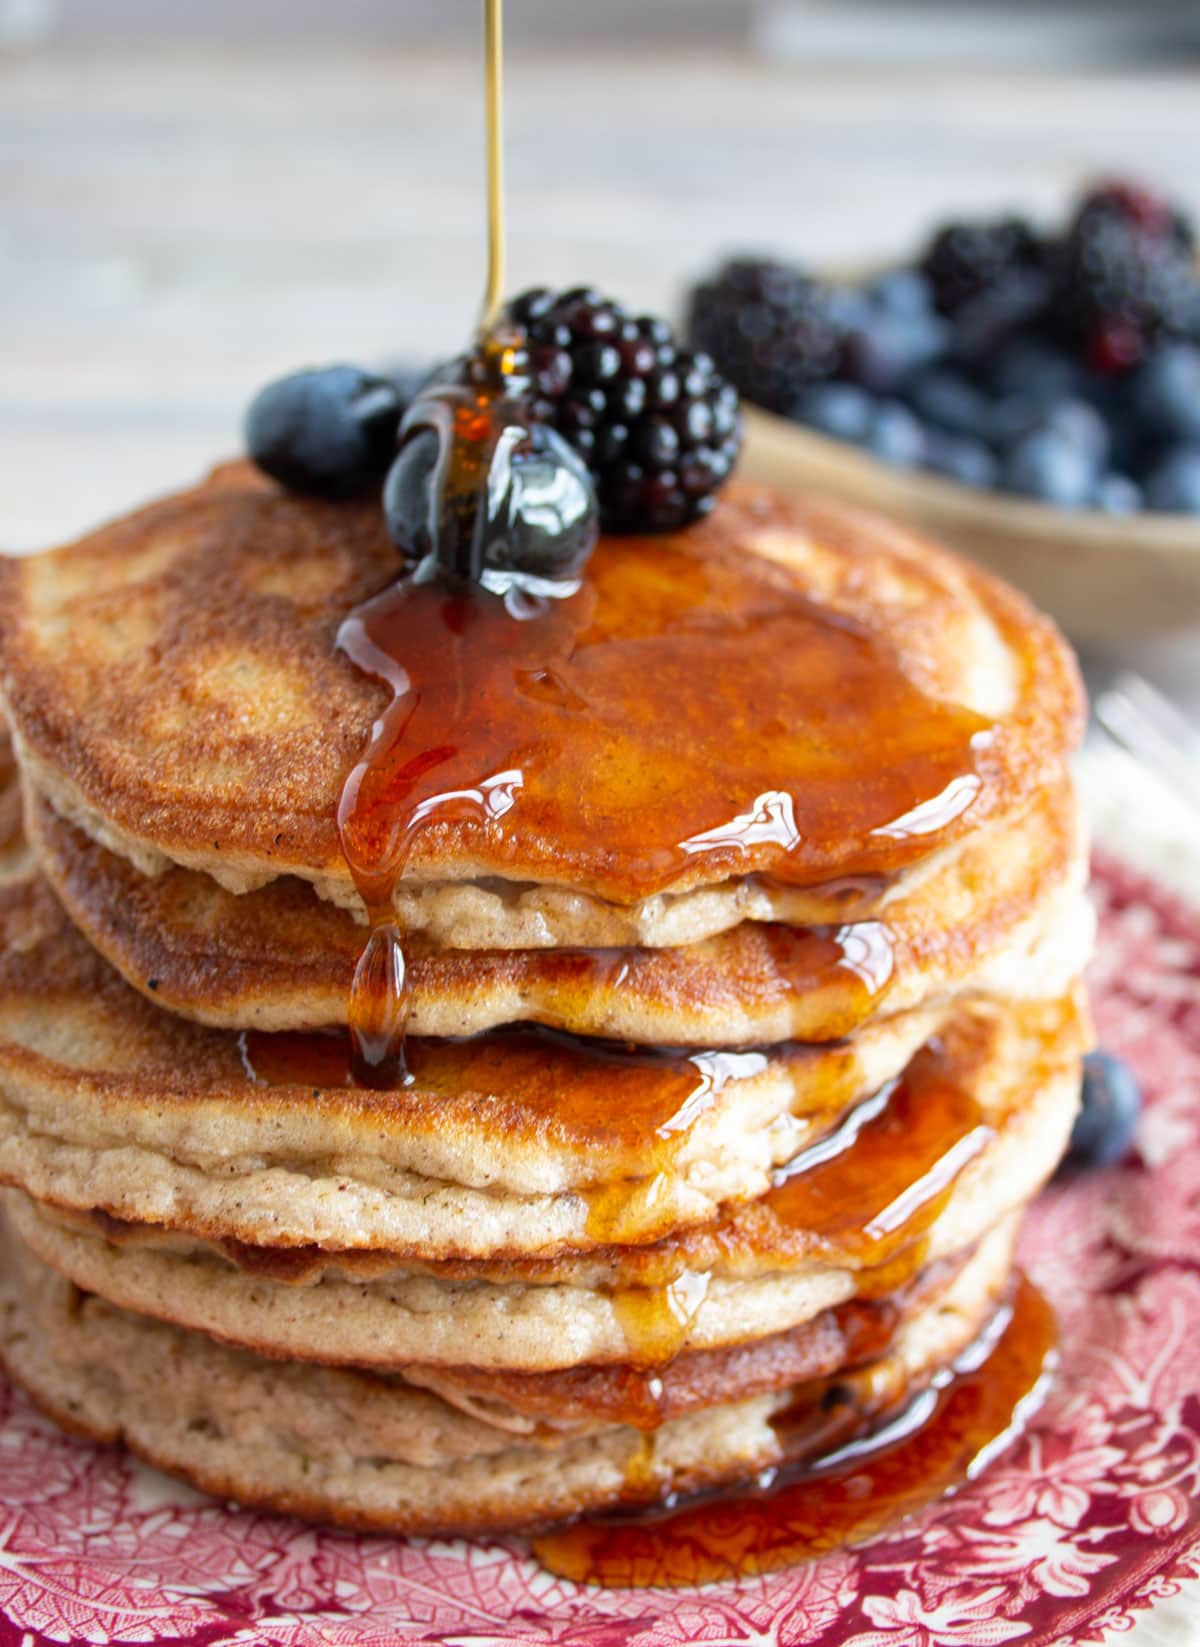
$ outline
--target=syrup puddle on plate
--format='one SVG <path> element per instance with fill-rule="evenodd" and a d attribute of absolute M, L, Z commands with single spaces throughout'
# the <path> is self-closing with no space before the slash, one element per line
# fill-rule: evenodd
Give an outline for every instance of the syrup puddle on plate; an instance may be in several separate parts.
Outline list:
<path fill-rule="evenodd" d="M 1054 1359 L 1056 1335 L 1053 1313 L 1034 1285 L 1021 1275 L 1011 1302 L 1001 1309 L 974 1345 L 947 1371 L 874 1432 L 828 1450 L 818 1462 L 788 1468 L 791 1426 L 804 1433 L 810 1422 L 812 1408 L 778 1414 L 773 1421 L 785 1463 L 754 1487 L 712 1494 L 690 1504 L 609 1520 L 582 1520 L 532 1539 L 532 1553 L 549 1572 L 574 1582 L 611 1588 L 691 1586 L 768 1573 L 869 1539 L 973 1481 L 1019 1434 L 1045 1397 Z M 630 1469 L 632 1490 L 653 1490 L 653 1441 L 646 1437 Z"/>

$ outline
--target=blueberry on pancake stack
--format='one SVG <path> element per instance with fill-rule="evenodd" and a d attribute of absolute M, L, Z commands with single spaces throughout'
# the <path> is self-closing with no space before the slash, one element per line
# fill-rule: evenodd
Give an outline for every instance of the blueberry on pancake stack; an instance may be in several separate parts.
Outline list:
<path fill-rule="evenodd" d="M 1072 657 L 1054 627 L 987 574 L 881 520 L 724 481 L 729 400 L 703 360 L 672 367 L 664 332 L 572 294 L 520 308 L 543 379 L 505 454 L 503 531 L 491 453 L 486 531 L 464 509 L 472 463 L 453 442 L 467 395 L 491 393 L 476 362 L 406 415 L 379 506 L 386 394 L 351 377 L 277 396 L 258 455 L 288 486 L 244 462 L 59 551 L 0 567 L 0 681 L 23 799 L 24 832 L 9 829 L 0 879 L 0 1175 L 4 1188 L 0 1356 L 49 1413 L 227 1497 L 356 1526 L 411 1532 L 521 1528 L 720 1486 L 818 1456 L 893 1419 L 980 1338 L 1010 1295 L 1020 1213 L 1060 1160 L 1075 1115 L 1088 1025 L 1078 982 L 1090 942 L 1083 837 L 1065 762 L 1081 730 L 1081 695 Z M 363 1071 L 361 959 L 382 932 L 398 937 L 408 1041 L 390 1080 Z M 298 446 L 350 407 L 371 432 L 322 483 Z M 606 530 L 595 546 L 563 500 L 592 485 Z"/>

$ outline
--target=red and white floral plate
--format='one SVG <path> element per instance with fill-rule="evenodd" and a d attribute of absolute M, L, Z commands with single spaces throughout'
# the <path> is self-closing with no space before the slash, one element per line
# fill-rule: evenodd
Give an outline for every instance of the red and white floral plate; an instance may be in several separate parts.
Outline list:
<path fill-rule="evenodd" d="M 611 1647 L 780 1643 L 808 1647 L 975 1647 L 1095 1644 L 1200 1574 L 1200 915 L 1125 867 L 1102 861 L 1096 871 L 1103 933 L 1093 979 L 1101 1037 L 1139 1070 L 1149 1101 L 1131 1165 L 1050 1189 L 1033 1212 L 1024 1261 L 1060 1311 L 1064 1362 L 1054 1394 L 1017 1447 L 960 1495 L 864 1547 L 780 1574 L 688 1592 L 585 1590 L 546 1575 L 515 1541 L 410 1542 L 346 1535 L 225 1508 L 141 1468 L 120 1454 L 66 1440 L 0 1382 L 0 1647 L 64 1644 L 187 1643 L 191 1647 L 372 1647 L 425 1643 L 472 1647 L 505 1642 Z"/>

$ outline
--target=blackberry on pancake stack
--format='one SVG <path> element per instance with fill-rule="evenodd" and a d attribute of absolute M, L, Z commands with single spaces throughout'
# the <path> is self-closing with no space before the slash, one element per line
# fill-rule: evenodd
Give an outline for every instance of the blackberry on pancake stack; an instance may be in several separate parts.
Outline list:
<path fill-rule="evenodd" d="M 1076 1108 L 1087 1022 L 1078 982 L 1090 941 L 1084 842 L 1065 764 L 1082 724 L 1075 665 L 1054 627 L 985 573 L 877 519 L 733 485 L 700 523 L 655 536 L 602 537 L 575 593 L 553 605 L 551 657 L 510 659 L 498 616 L 408 634 L 414 668 L 387 689 L 335 645 L 346 617 L 393 582 L 398 568 L 376 505 L 296 497 L 236 466 L 51 555 L 0 567 L 0 684 L 23 788 L 26 841 L 10 839 L 0 883 L 0 1175 L 5 1184 L 0 1352 L 14 1377 L 72 1429 L 116 1440 L 215 1493 L 354 1525 L 418 1532 L 523 1527 L 726 1484 L 821 1454 L 895 1416 L 979 1338 L 1008 1296 L 1021 1211 L 1061 1158 Z M 405 816 L 423 818 L 381 917 L 349 870 L 337 826 L 345 785 L 381 717 L 407 702 Z M 375 1091 L 355 1081 L 346 1021 L 369 916 L 404 933 L 411 992 L 409 1083 Z"/>

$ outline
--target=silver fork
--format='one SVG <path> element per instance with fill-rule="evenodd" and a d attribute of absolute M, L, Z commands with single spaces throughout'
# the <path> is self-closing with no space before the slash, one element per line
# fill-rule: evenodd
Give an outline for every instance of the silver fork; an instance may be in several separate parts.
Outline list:
<path fill-rule="evenodd" d="M 1114 742 L 1165 780 L 1175 794 L 1200 816 L 1200 732 L 1180 709 L 1139 674 L 1130 670 L 1121 670 L 1093 698 L 1092 709 L 1095 720 Z"/>

